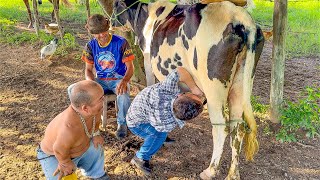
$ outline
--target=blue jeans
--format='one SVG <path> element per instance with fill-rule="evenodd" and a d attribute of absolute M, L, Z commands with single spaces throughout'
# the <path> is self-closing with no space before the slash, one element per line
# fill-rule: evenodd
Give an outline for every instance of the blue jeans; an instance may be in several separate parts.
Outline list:
<path fill-rule="evenodd" d="M 158 132 L 152 125 L 148 123 L 149 124 L 141 124 L 135 127 L 129 127 L 129 130 L 134 134 L 144 139 L 144 142 L 140 149 L 136 154 L 136 156 L 140 159 L 146 160 L 150 160 L 153 155 L 161 148 L 168 134 L 167 132 Z"/>
<path fill-rule="evenodd" d="M 103 148 L 99 145 L 97 149 L 94 146 L 92 141 L 91 139 L 90 144 L 90 145 L 88 149 L 85 153 L 78 157 L 74 158 L 72 158 L 72 160 L 76 167 L 80 168 L 83 175 L 84 175 L 90 178 L 98 178 L 102 177 L 105 173 L 104 168 L 104 153 Z M 54 171 L 57 169 L 58 163 L 58 162 L 55 156 L 51 155 L 52 156 L 45 154 L 39 147 L 37 150 L 37 157 L 40 162 L 43 171 L 47 180 L 57 180 L 59 175 L 53 176 Z"/>
<path fill-rule="evenodd" d="M 126 115 L 131 103 L 129 94 L 130 90 L 129 83 L 128 86 L 128 90 L 126 93 L 119 95 L 117 95 L 117 107 L 118 105 L 117 121 L 118 125 L 126 125 L 126 118 L 125 120 Z M 119 83 L 120 83 L 121 79 L 117 80 L 111 80 L 105 81 L 107 80 L 101 80 L 97 78 L 96 77 L 96 82 L 97 82 L 101 85 L 104 90 L 105 94 L 109 91 L 112 91 L 115 95 L 116 93 L 116 88 Z"/>

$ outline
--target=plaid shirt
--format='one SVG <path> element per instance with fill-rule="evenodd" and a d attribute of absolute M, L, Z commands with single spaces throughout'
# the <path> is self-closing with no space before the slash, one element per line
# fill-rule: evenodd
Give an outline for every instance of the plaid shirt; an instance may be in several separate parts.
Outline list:
<path fill-rule="evenodd" d="M 181 92 L 178 86 L 179 78 L 179 73 L 175 70 L 169 74 L 165 80 L 161 82 L 148 87 L 142 90 L 135 98 L 131 104 L 126 117 L 128 127 L 135 127 L 142 124 L 150 123 L 157 131 L 162 132 L 169 132 L 173 130 L 177 125 L 182 129 L 184 122 L 174 117 L 172 109 L 173 102 L 177 96 Z"/>

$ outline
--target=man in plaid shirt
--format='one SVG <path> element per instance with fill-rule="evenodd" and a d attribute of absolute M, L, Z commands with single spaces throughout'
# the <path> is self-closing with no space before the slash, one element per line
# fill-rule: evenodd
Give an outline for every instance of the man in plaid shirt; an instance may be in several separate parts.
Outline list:
<path fill-rule="evenodd" d="M 181 67 L 179 67 L 169 74 L 165 80 L 161 82 L 148 87 L 143 90 L 135 97 L 128 111 L 126 119 L 129 130 L 134 134 L 144 139 L 144 143 L 131 161 L 131 163 L 135 165 L 147 175 L 151 173 L 150 163 L 149 162 L 151 158 L 162 146 L 166 138 L 168 133 L 172 131 L 176 126 L 183 127 L 184 121 L 192 119 L 199 115 L 203 109 L 203 103 L 202 101 L 203 93 L 196 85 L 188 71 Z M 191 92 L 185 93 L 181 93 L 178 82 L 182 82 L 187 85 Z"/>

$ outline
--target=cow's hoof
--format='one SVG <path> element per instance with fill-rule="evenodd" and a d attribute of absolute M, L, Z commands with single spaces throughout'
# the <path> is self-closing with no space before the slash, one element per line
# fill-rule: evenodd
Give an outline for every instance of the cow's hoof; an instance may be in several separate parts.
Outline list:
<path fill-rule="evenodd" d="M 240 180 L 240 174 L 239 170 L 235 170 L 237 171 L 232 171 L 228 173 L 228 176 L 224 179 L 227 180 Z"/>
<path fill-rule="evenodd" d="M 240 180 L 240 176 L 228 176 L 224 179 L 227 180 Z"/>
<path fill-rule="evenodd" d="M 204 171 L 200 173 L 200 178 L 204 180 L 212 180 L 213 179 L 215 175 L 212 175 L 209 169 L 208 169 L 204 170 Z"/>

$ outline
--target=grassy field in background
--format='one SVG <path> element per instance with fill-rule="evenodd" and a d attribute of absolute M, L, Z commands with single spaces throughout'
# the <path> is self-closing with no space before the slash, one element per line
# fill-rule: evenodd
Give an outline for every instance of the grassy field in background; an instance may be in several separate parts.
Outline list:
<path fill-rule="evenodd" d="M 320 55 L 320 5 L 319 0 L 315 0 L 309 1 L 305 0 L 299 1 L 288 1 L 288 27 L 286 43 L 287 52 L 289 56 L 299 56 Z M 8 1 L 0 1 L 0 25 L 11 24 L 22 21 L 24 22 L 28 22 L 26 8 L 22 0 L 12 0 Z M 273 9 L 274 2 L 263 0 L 255 0 L 256 7 L 251 14 L 258 24 L 264 29 L 272 29 Z M 61 19 L 76 23 L 82 23 L 84 26 L 86 19 L 86 11 L 84 5 L 75 4 L 74 1 L 69 1 L 73 4 L 73 8 L 67 8 L 62 5 L 60 9 L 60 15 Z M 48 21 L 50 21 L 53 7 L 51 3 L 45 0 L 44 0 L 42 5 L 39 5 L 39 16 L 46 19 Z M 96 1 L 91 1 L 91 13 L 104 13 Z"/>
<path fill-rule="evenodd" d="M 320 4 L 319 0 L 302 0 L 298 1 L 288 1 L 288 18 L 286 46 L 288 55 L 293 56 L 297 56 L 320 55 Z M 264 29 L 272 29 L 273 23 L 273 14 L 274 2 L 263 0 L 255 1 L 256 8 L 253 10 L 252 15 L 256 22 L 258 24 Z"/>

